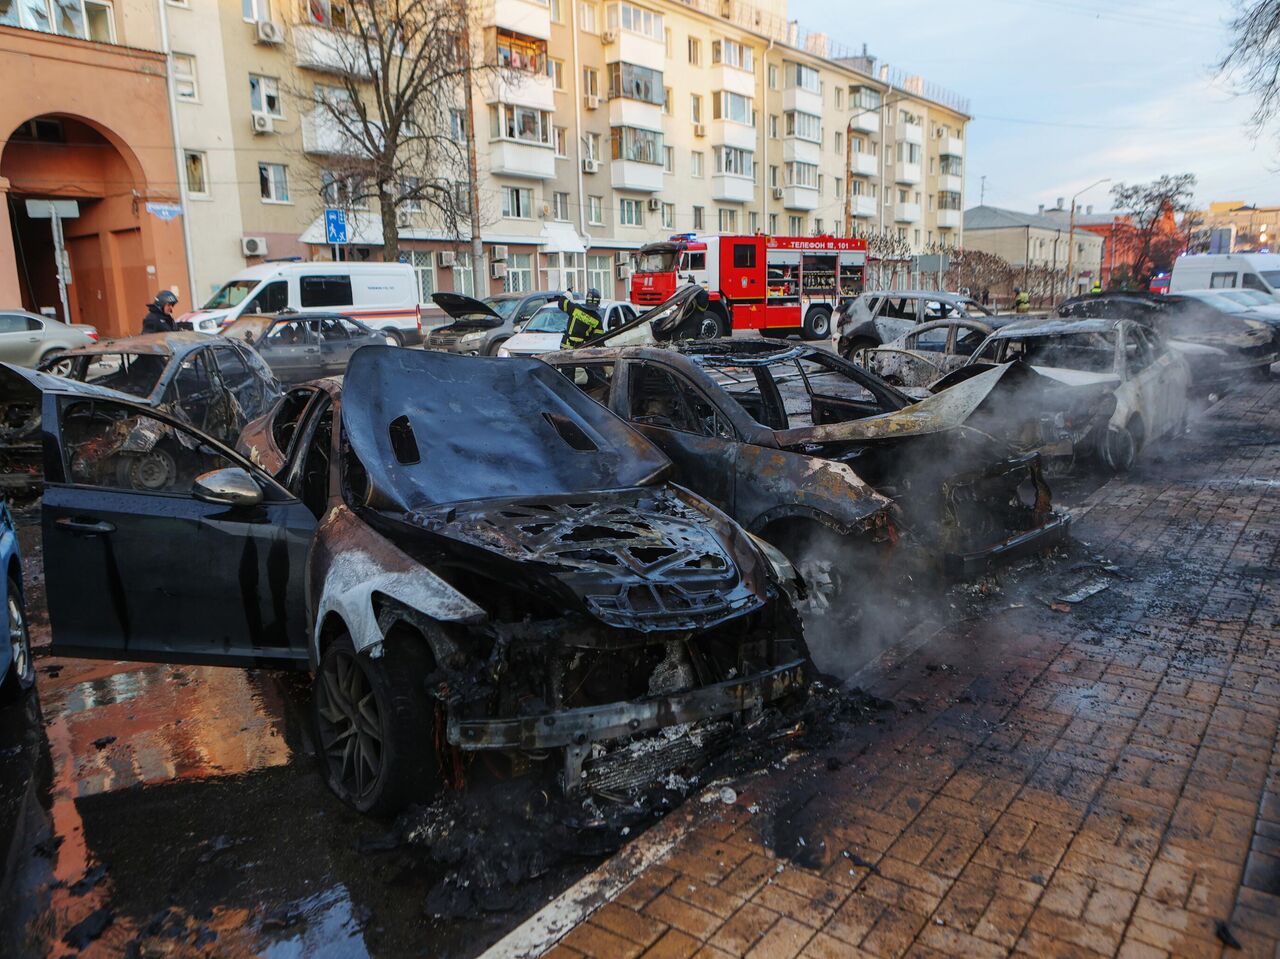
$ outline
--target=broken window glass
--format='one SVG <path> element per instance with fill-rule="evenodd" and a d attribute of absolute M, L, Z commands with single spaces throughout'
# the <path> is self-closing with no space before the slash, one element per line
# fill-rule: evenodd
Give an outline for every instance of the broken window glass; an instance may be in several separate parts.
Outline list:
<path fill-rule="evenodd" d="M 730 439 L 735 438 L 732 428 L 720 415 L 716 409 L 699 394 L 668 371 L 649 365 L 642 365 L 635 371 L 636 385 L 632 392 L 630 418 L 638 423 L 711 437 Z"/>

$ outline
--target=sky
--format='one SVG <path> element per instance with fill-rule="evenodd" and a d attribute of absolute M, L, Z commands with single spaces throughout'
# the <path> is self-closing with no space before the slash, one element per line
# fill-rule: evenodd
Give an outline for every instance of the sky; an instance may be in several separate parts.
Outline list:
<path fill-rule="evenodd" d="M 875 57 L 969 97 L 973 119 L 966 130 L 966 207 L 979 204 L 985 174 L 985 200 L 989 205 L 1034 212 L 1039 204 L 1050 206 L 1107 176 L 1114 182 L 1147 182 L 1161 175 L 1188 172 L 1197 175 L 1196 201 L 1238 200 L 1259 205 L 1280 205 L 1280 141 L 1274 133 L 1255 139 L 1247 121 L 1255 103 L 1216 76 L 1214 65 L 1228 49 L 1232 0 L 1000 0 L 789 0 L 789 16 L 811 30 L 825 30 L 833 40 L 858 50 L 864 42 Z M 1101 210 L 1109 207 L 1109 183 L 1088 190 L 1076 202 Z"/>

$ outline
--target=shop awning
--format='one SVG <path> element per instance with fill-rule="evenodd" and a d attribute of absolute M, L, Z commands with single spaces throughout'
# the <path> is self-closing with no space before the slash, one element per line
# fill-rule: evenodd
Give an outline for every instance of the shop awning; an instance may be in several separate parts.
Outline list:
<path fill-rule="evenodd" d="M 542 242 L 543 252 L 553 253 L 557 252 L 566 253 L 586 253 L 586 248 L 582 239 L 571 224 L 562 222 L 548 222 L 542 226 L 540 238 Z"/>

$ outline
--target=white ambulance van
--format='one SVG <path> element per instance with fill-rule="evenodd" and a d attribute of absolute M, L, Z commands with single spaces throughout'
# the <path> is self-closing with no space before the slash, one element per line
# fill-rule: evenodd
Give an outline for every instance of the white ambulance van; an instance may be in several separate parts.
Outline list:
<path fill-rule="evenodd" d="M 1241 288 L 1259 290 L 1280 300 L 1280 254 L 1241 253 L 1237 254 L 1201 254 L 1180 256 L 1174 263 L 1169 288 L 1169 293 L 1196 290 Z"/>
<path fill-rule="evenodd" d="M 369 263 L 281 261 L 250 265 L 230 279 L 200 308 L 178 318 L 190 322 L 197 332 L 215 333 L 245 314 L 324 310 L 346 314 L 396 338 L 403 345 L 417 345 L 423 339 L 417 281 L 412 265 L 396 263 Z"/>

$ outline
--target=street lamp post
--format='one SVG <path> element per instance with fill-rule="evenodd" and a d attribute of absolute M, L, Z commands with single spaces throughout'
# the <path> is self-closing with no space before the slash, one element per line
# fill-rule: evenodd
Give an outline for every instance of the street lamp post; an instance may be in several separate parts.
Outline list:
<path fill-rule="evenodd" d="M 1074 234 L 1074 228 L 1077 198 L 1084 193 L 1103 183 L 1110 182 L 1111 178 L 1107 177 L 1099 180 L 1082 189 L 1072 196 L 1069 218 L 1067 271 L 1068 289 L 1068 296 L 1074 295 L 1075 279 L 1073 274 Z"/>
<path fill-rule="evenodd" d="M 853 120 L 862 115 L 869 113 L 879 113 L 886 107 L 906 99 L 904 96 L 886 98 L 878 107 L 861 109 L 849 116 L 846 127 L 846 157 L 843 177 L 845 181 L 845 199 L 844 208 L 845 236 L 853 236 L 852 219 L 852 185 L 851 166 L 852 158 Z M 881 154 L 877 159 L 882 171 L 884 158 Z M 882 148 L 883 146 L 883 122 L 880 136 Z M 878 197 L 877 203 L 882 205 L 884 198 Z"/>

